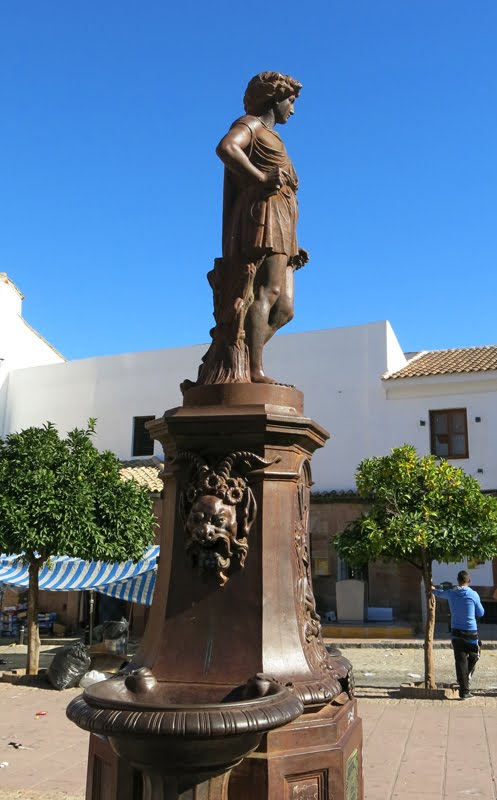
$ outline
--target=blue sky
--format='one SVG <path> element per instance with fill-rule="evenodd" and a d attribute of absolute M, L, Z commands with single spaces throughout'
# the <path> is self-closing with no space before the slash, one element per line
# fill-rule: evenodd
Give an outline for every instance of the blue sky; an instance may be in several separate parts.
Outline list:
<path fill-rule="evenodd" d="M 27 0 L 0 5 L 0 180 L 0 271 L 6 271 L 25 295 L 24 316 L 69 359 L 207 342 L 213 306 L 205 275 L 220 252 L 222 167 L 215 154 L 215 145 L 242 109 L 242 96 L 249 77 L 267 68 L 289 73 L 304 84 L 295 115 L 281 131 L 300 178 L 299 242 L 311 252 L 311 262 L 297 274 L 295 320 L 283 330 L 290 332 L 390 320 L 405 351 L 497 343 L 494 320 L 497 291 L 497 4 L 494 0 L 339 0 L 259 4 L 109 0 Z"/>

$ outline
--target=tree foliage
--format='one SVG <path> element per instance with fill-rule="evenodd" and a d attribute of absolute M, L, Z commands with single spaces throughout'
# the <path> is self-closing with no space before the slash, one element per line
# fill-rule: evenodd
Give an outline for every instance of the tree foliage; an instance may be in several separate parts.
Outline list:
<path fill-rule="evenodd" d="M 438 460 L 432 455 L 418 457 L 414 446 L 405 445 L 395 449 L 387 456 L 364 459 L 360 464 L 356 475 L 358 492 L 362 498 L 368 501 L 369 510 L 358 519 L 353 521 L 333 541 L 340 556 L 352 566 L 358 567 L 375 560 L 407 562 L 420 569 L 424 582 L 427 611 L 425 634 L 425 686 L 432 689 L 435 685 L 433 654 L 433 642 L 435 618 L 435 600 L 432 590 L 432 561 L 450 563 L 459 562 L 469 557 L 486 560 L 497 556 L 497 498 L 483 493 L 477 481 L 445 460 Z"/>
<path fill-rule="evenodd" d="M 8 553 L 24 553 L 30 559 L 36 552 L 42 565 L 51 555 L 64 555 L 95 560 L 138 560 L 152 540 L 154 521 L 149 492 L 134 481 L 123 481 L 119 475 L 120 462 L 110 451 L 99 452 L 91 441 L 95 431 L 94 421 L 90 420 L 87 429 L 74 429 L 63 440 L 52 423 L 14 433 L 0 441 L 0 548 Z"/>
<path fill-rule="evenodd" d="M 99 452 L 92 441 L 95 431 L 95 420 L 90 420 L 86 429 L 75 429 L 62 439 L 53 424 L 47 423 L 41 427 L 31 427 L 0 440 L 0 552 L 19 554 L 29 563 L 28 622 L 28 673 L 36 672 L 38 668 L 39 635 L 37 629 L 38 572 L 50 556 L 66 555 L 87 560 L 118 561 L 139 560 L 147 546 L 152 543 L 155 521 L 149 492 L 132 480 L 123 481 L 120 476 L 120 462 L 110 451 Z"/>
<path fill-rule="evenodd" d="M 471 556 L 484 560 L 497 556 L 497 498 L 482 493 L 479 483 L 472 477 L 443 459 L 439 461 L 432 455 L 418 457 L 414 446 L 406 445 L 393 449 L 389 456 L 364 459 L 359 466 L 356 477 L 358 493 L 369 502 L 369 510 L 358 519 L 350 523 L 345 531 L 333 540 L 341 557 L 352 565 L 358 566 L 377 559 L 410 562 L 421 570 L 426 559 L 449 563 L 459 561 Z"/>

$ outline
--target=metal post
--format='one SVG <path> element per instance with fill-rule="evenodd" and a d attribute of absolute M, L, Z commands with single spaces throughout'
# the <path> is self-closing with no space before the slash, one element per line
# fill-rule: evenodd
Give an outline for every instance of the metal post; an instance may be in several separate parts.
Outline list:
<path fill-rule="evenodd" d="M 95 605 L 94 598 L 94 590 L 90 589 L 89 592 L 89 645 L 92 646 L 93 632 L 93 627 L 94 605 Z"/>

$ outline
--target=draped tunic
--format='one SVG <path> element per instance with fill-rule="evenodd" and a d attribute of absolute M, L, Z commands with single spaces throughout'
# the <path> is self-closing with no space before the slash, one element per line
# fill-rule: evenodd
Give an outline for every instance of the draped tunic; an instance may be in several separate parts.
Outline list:
<path fill-rule="evenodd" d="M 250 263 L 272 253 L 287 254 L 289 264 L 299 252 L 296 234 L 298 207 L 296 195 L 298 180 L 294 167 L 279 135 L 264 126 L 258 117 L 246 114 L 234 122 L 232 126 L 243 125 L 250 130 L 251 140 L 245 152 L 252 164 L 263 173 L 279 168 L 283 173 L 283 184 L 280 189 L 270 189 L 259 183 L 250 175 L 238 174 L 225 167 L 223 222 L 223 260 L 233 264 Z"/>

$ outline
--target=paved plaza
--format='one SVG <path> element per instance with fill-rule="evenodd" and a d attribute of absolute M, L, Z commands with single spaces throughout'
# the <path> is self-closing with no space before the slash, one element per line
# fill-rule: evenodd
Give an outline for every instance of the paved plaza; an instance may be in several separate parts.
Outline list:
<path fill-rule="evenodd" d="M 475 698 L 467 701 L 426 701 L 398 699 L 399 679 L 411 680 L 409 673 L 416 675 L 422 671 L 423 649 L 385 644 L 373 648 L 344 646 L 342 651 L 354 664 L 358 686 L 358 705 L 364 728 L 364 762 L 365 800 L 495 800 L 497 796 L 495 774 L 497 767 L 497 682 L 497 650 L 485 650 L 474 681 Z M 84 800 L 88 735 L 67 720 L 65 714 L 66 705 L 80 690 L 76 689 L 59 692 L 49 689 L 0 683 L 0 763 L 9 763 L 0 770 L 0 800 Z M 452 652 L 446 648 L 436 648 L 437 679 L 445 682 L 453 679 Z M 25 657 L 18 647 L 7 652 L 9 662 Z M 5 648 L 1 647 L 0 657 L 6 660 Z"/>

